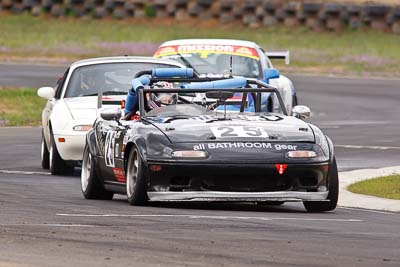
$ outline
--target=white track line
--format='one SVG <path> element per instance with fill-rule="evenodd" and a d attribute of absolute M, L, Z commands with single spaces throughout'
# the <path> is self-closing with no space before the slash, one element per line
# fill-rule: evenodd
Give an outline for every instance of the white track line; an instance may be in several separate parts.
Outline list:
<path fill-rule="evenodd" d="M 162 214 L 104 214 L 56 214 L 57 216 L 74 217 L 138 217 L 136 218 L 145 217 L 175 217 L 193 219 L 206 219 L 229 220 L 233 219 L 246 220 L 261 220 L 265 221 L 280 220 L 316 221 L 322 221 L 343 222 L 363 222 L 363 220 L 355 219 L 336 219 L 314 218 L 301 218 L 279 217 L 259 217 L 237 216 L 213 216 L 189 215 L 191 214 L 184 215 Z"/>
<path fill-rule="evenodd" d="M 0 173 L 9 174 L 15 174 L 32 175 L 52 175 L 48 172 L 41 172 L 29 171 L 25 171 L 9 170 L 0 170 Z"/>
<path fill-rule="evenodd" d="M 37 226 L 54 227 L 101 227 L 97 225 L 75 224 L 52 224 L 46 223 L 48 224 L 0 224 L 0 226 L 4 227 L 11 226 Z"/>
<path fill-rule="evenodd" d="M 366 149 L 383 150 L 387 150 L 391 149 L 400 150 L 400 147 L 392 146 L 370 146 L 352 145 L 333 145 L 336 147 L 342 148 L 359 149 Z"/>
<path fill-rule="evenodd" d="M 337 208 L 349 210 L 364 211 L 375 213 L 384 214 L 393 215 L 397 215 L 397 213 L 388 212 L 384 211 L 373 210 L 360 208 L 356 208 L 344 207 L 341 206 Z"/>

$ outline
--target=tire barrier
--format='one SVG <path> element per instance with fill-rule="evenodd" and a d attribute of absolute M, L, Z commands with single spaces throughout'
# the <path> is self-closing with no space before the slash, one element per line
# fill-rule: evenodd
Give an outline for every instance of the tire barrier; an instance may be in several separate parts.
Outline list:
<path fill-rule="evenodd" d="M 221 24 L 239 22 L 250 27 L 272 26 L 279 24 L 290 27 L 303 26 L 316 31 L 340 31 L 344 29 L 371 29 L 400 34 L 400 4 L 392 5 L 380 4 L 378 0 L 374 3 L 370 2 L 362 4 L 330 2 L 319 0 L 124 0 L 0 0 L 0 12 L 10 12 L 16 14 L 29 13 L 35 16 L 47 14 L 57 17 L 66 16 L 101 19 L 105 17 L 119 19 L 154 17 L 159 18 L 172 18 L 178 20 L 198 19 L 203 20 L 211 19 L 218 20 Z"/>

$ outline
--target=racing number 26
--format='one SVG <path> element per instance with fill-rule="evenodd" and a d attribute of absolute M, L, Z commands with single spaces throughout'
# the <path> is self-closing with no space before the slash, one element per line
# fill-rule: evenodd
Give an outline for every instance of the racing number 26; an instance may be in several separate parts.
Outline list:
<path fill-rule="evenodd" d="M 109 167 L 115 167 L 114 156 L 115 137 L 116 133 L 115 131 L 108 131 L 106 136 L 105 145 L 105 158 L 104 156 L 105 161 L 105 165 Z"/>
<path fill-rule="evenodd" d="M 219 138 L 236 137 L 268 137 L 268 135 L 266 131 L 261 127 L 243 126 L 222 126 L 220 127 L 211 127 L 211 129 L 215 137 Z"/>

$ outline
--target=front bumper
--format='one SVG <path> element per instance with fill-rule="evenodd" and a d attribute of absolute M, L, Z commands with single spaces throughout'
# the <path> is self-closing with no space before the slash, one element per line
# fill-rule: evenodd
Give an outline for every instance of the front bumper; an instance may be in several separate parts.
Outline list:
<path fill-rule="evenodd" d="M 329 192 L 303 192 L 289 191 L 267 192 L 230 192 L 208 191 L 192 191 L 190 192 L 148 192 L 149 199 L 152 201 L 229 201 L 240 202 L 255 201 L 253 202 L 262 201 L 283 201 L 287 202 L 310 201 L 326 201 Z"/>
<path fill-rule="evenodd" d="M 56 134 L 54 134 L 54 138 L 56 143 L 57 149 L 62 159 L 68 161 L 78 161 L 82 160 L 84 147 L 85 146 L 86 138 L 86 131 L 82 132 L 76 132 L 72 135 L 71 133 L 62 134 L 64 133 Z M 61 142 L 60 143 L 59 138 L 64 138 L 66 142 Z"/>
<path fill-rule="evenodd" d="M 175 163 L 147 162 L 148 196 L 151 201 L 289 201 L 323 201 L 327 199 L 328 191 L 328 162 L 305 164 L 288 164 L 283 174 L 279 172 L 274 164 L 245 164 L 213 164 Z"/>

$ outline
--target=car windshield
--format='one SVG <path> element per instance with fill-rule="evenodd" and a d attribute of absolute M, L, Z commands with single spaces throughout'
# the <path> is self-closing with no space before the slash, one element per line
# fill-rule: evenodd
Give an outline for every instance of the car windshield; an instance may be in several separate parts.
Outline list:
<path fill-rule="evenodd" d="M 232 91 L 225 91 L 223 96 L 219 96 L 217 91 L 210 90 L 210 92 L 196 92 L 186 93 L 178 92 L 186 89 L 171 89 L 166 93 L 161 93 L 158 90 L 157 93 L 150 93 L 152 89 L 146 89 L 143 95 L 143 99 L 141 112 L 142 116 L 155 117 L 174 117 L 174 119 L 212 115 L 222 119 L 226 116 L 246 114 L 248 116 L 270 115 L 272 112 L 275 115 L 284 113 L 281 108 L 279 101 L 276 95 L 273 91 L 258 92 L 261 88 L 252 88 L 253 92 L 240 93 L 240 89 L 232 89 Z M 272 107 L 265 105 L 261 102 L 258 105 L 255 100 L 257 98 L 257 94 L 261 94 L 261 97 L 265 95 L 275 100 L 274 106 Z M 159 96 L 161 94 L 163 95 L 164 103 Z"/>
<path fill-rule="evenodd" d="M 260 78 L 261 74 L 260 60 L 256 50 L 252 48 L 246 47 L 210 45 L 183 45 L 181 46 L 176 46 L 160 47 L 154 55 L 156 57 L 165 58 L 175 60 L 193 69 L 203 76 L 222 75 L 220 76 L 230 75 L 230 70 L 231 60 L 232 58 L 232 76 L 241 76 L 249 78 Z"/>
<path fill-rule="evenodd" d="M 176 67 L 177 66 L 155 63 L 145 63 L 141 62 L 133 63 L 128 63 L 122 62 L 120 63 L 112 63 L 94 64 L 80 67 L 75 69 L 72 74 L 66 90 L 65 97 L 74 97 L 91 96 L 96 95 L 100 92 L 106 92 L 110 91 L 115 92 L 127 92 L 131 87 L 131 81 L 138 72 L 145 70 L 149 70 L 156 68 Z"/>

